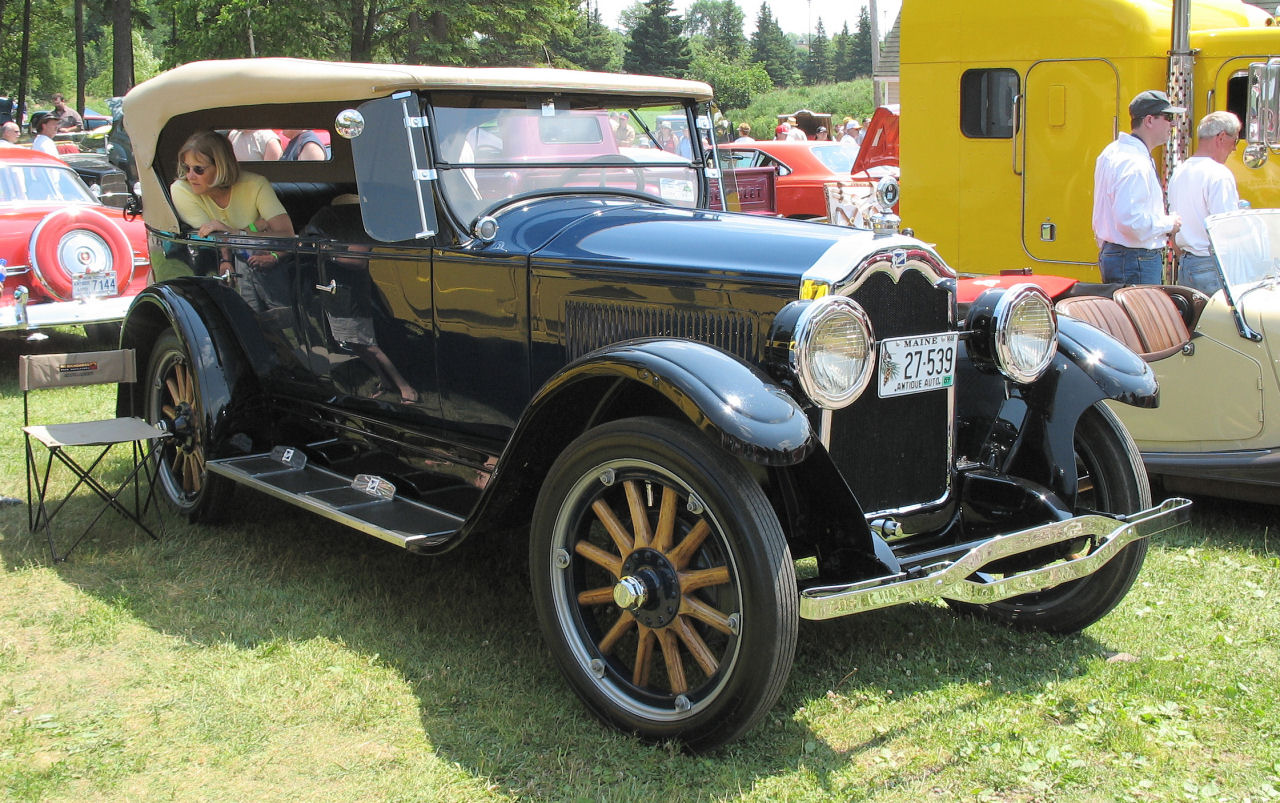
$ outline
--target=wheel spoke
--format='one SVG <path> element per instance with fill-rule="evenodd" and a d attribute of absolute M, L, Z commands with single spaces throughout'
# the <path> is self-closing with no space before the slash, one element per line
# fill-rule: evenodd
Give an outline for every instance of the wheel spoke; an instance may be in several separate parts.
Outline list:
<path fill-rule="evenodd" d="M 606 502 L 597 499 L 592 505 L 592 509 L 613 540 L 619 551 L 624 556 L 629 554 L 634 548 L 634 543 L 631 536 Z"/>
<path fill-rule="evenodd" d="M 678 494 L 674 488 L 667 486 L 663 490 L 657 526 L 652 545 L 654 549 L 664 553 L 670 550 L 674 540 L 674 527 L 678 502 Z"/>
<path fill-rule="evenodd" d="M 686 595 L 682 600 L 680 611 L 681 615 L 690 615 L 702 621 L 728 635 L 732 634 L 729 618 L 718 610 L 692 596 Z"/>
<path fill-rule="evenodd" d="M 170 421 L 177 419 L 177 412 L 176 408 L 170 405 L 162 405 L 161 410 L 164 417 Z"/>
<path fill-rule="evenodd" d="M 618 619 L 598 644 L 600 651 L 606 654 L 610 654 L 620 638 L 626 634 L 632 627 L 637 625 L 636 621 L 630 612 L 624 610 Z"/>
<path fill-rule="evenodd" d="M 632 682 L 638 686 L 648 686 L 653 658 L 653 647 L 656 641 L 655 631 L 640 625 L 638 632 L 638 640 L 635 657 Z"/>
<path fill-rule="evenodd" d="M 193 402 L 193 396 L 190 372 L 184 363 L 175 363 L 175 374 L 178 379 L 179 386 L 182 392 L 182 401 Z"/>
<path fill-rule="evenodd" d="M 180 391 L 178 382 L 176 375 L 165 378 L 165 385 L 169 392 L 173 404 L 177 405 L 181 404 L 184 400 Z"/>
<path fill-rule="evenodd" d="M 702 543 L 711 532 L 710 526 L 706 520 L 700 520 L 696 524 L 679 544 L 666 555 L 677 570 L 683 570 Z"/>
<path fill-rule="evenodd" d="M 688 684 L 685 674 L 678 641 L 676 636 L 672 630 L 666 628 L 655 631 L 662 651 L 671 692 L 675 694 L 682 694 L 688 691 Z"/>
<path fill-rule="evenodd" d="M 634 548 L 639 549 L 648 547 L 653 539 L 645 498 L 645 493 L 638 481 L 625 481 L 624 486 L 632 521 L 632 528 L 635 535 Z"/>
<path fill-rule="evenodd" d="M 610 572 L 614 577 L 620 579 L 622 575 L 622 559 L 586 541 L 578 541 L 574 547 L 574 552 Z"/>
<path fill-rule="evenodd" d="M 707 677 L 711 677 L 716 671 L 719 665 L 713 653 L 703 640 L 694 629 L 687 616 L 679 616 L 673 624 L 674 630 Z"/>
<path fill-rule="evenodd" d="M 721 566 L 713 568 L 680 573 L 680 582 L 682 591 L 687 593 L 696 589 L 728 583 L 730 579 L 728 567 Z"/>
<path fill-rule="evenodd" d="M 613 602 L 613 588 L 609 586 L 580 592 L 577 597 L 577 600 L 580 605 L 594 605 L 609 604 Z"/>

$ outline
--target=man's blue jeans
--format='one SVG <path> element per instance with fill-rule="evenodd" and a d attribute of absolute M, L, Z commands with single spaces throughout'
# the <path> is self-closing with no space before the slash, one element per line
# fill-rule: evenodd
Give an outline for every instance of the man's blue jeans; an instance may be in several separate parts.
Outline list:
<path fill-rule="evenodd" d="M 1163 254 L 1162 249 L 1137 249 L 1106 242 L 1101 249 L 1099 259 L 1102 281 L 1106 283 L 1137 284 L 1162 284 Z"/>
<path fill-rule="evenodd" d="M 1178 284 L 1191 287 L 1211 296 L 1223 287 L 1223 282 L 1215 255 L 1201 256 L 1187 252 L 1183 252 L 1179 259 L 1178 268 Z"/>

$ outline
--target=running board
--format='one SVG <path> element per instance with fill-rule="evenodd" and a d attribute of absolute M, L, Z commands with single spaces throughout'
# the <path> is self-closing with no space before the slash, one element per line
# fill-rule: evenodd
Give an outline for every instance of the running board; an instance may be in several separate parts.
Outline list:
<path fill-rule="evenodd" d="M 396 495 L 394 485 L 381 477 L 364 474 L 351 478 L 318 466 L 308 465 L 304 452 L 294 447 L 278 446 L 268 453 L 207 461 L 209 471 L 411 551 L 418 551 L 445 543 L 461 528 L 463 517 Z"/>

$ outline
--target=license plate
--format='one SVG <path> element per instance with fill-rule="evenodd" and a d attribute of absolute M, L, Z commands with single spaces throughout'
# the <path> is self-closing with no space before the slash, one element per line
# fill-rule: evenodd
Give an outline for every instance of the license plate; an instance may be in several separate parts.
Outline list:
<path fill-rule="evenodd" d="M 117 279 L 114 273 L 106 273 L 102 274 L 85 274 L 73 278 L 73 298 L 77 299 L 84 298 L 93 298 L 107 296 L 114 296 L 118 294 Z"/>
<path fill-rule="evenodd" d="M 878 364 L 879 394 L 881 398 L 910 394 L 951 387 L 954 383 L 955 365 L 958 337 L 957 333 L 938 334 L 903 337 L 881 341 Z"/>

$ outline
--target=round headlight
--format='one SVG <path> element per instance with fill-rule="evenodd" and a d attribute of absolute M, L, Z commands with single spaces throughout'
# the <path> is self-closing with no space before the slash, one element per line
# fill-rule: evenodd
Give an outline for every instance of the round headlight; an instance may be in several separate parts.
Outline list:
<path fill-rule="evenodd" d="M 1015 382 L 1025 384 L 1033 382 L 1047 369 L 1056 351 L 1057 339 L 1056 316 L 1050 299 L 1039 287 L 1029 284 L 1020 284 L 1007 289 L 995 306 L 994 346 L 996 361 L 1000 371 Z"/>
<path fill-rule="evenodd" d="M 844 296 L 834 295 L 818 299 L 808 304 L 798 320 L 791 346 L 790 362 L 805 394 L 822 408 L 839 409 L 853 402 L 865 389 L 873 373 L 875 340 L 869 318 L 857 303 Z"/>

